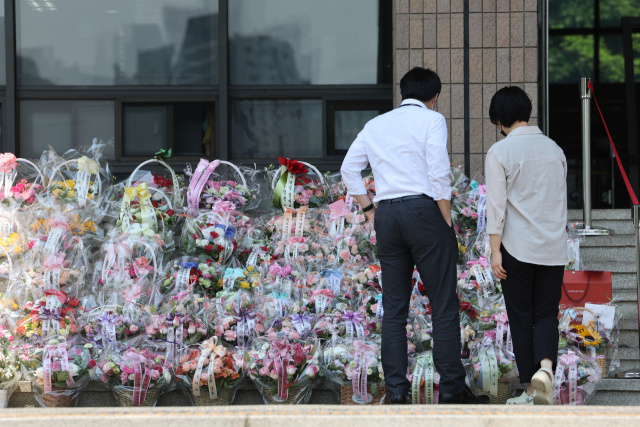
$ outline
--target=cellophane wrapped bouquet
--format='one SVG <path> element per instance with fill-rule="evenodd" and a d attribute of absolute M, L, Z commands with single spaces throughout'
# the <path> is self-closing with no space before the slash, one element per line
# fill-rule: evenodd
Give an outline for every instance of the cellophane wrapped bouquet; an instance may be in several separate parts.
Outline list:
<path fill-rule="evenodd" d="M 100 141 L 89 142 L 89 146 L 61 154 L 49 149 L 34 163 L 8 154 L 0 155 L 0 317 L 13 338 L 1 364 L 5 376 L 21 370 L 32 373 L 33 381 L 52 379 L 51 393 L 40 392 L 40 401 L 76 404 L 77 398 L 64 401 L 63 396 L 77 396 L 92 369 L 112 388 L 122 406 L 153 406 L 161 393 L 179 385 L 196 405 L 229 404 L 244 379 L 258 388 L 267 404 L 305 403 L 323 380 L 340 391 L 343 403 L 383 402 L 385 386 L 380 361 L 384 312 L 384 279 L 377 256 L 375 231 L 337 173 L 324 175 L 310 164 L 282 157 L 277 167 L 262 171 L 209 159 L 175 169 L 165 150 L 143 163 L 123 182 L 113 178 Z M 483 392 L 491 394 L 493 385 L 507 385 L 515 374 L 508 319 L 499 282 L 491 272 L 491 255 L 486 232 L 486 187 L 480 174 L 470 181 L 457 166 L 451 168 L 453 214 L 459 250 L 457 291 L 460 299 L 460 355 Z M 413 288 L 407 335 L 413 403 L 437 402 L 438 378 L 430 359 L 434 345 L 431 312 L 424 279 L 415 271 L 409 285 Z M 619 338 L 618 319 L 609 327 L 603 312 L 594 324 L 573 319 L 562 328 L 561 355 L 574 350 L 586 370 L 609 359 L 611 373 L 619 366 L 616 354 Z M 592 371 L 575 382 L 585 403 L 594 396 Z M 375 195 L 375 177 L 370 172 L 362 179 L 371 200 Z M 63 369 L 62 342 L 67 352 L 68 369 Z M 560 387 L 570 387 L 572 379 L 566 373 Z M 50 375 L 44 375 L 45 360 L 51 361 Z M 16 380 L 0 376 L 0 384 Z"/>
<path fill-rule="evenodd" d="M 114 349 L 111 353 L 106 353 L 98 365 L 102 372 L 102 380 L 114 393 L 120 406 L 126 407 L 143 406 L 148 407 L 156 405 L 158 397 L 173 385 L 173 378 L 172 365 L 167 359 L 160 345 L 146 341 L 135 347 L 129 347 L 123 350 Z"/>

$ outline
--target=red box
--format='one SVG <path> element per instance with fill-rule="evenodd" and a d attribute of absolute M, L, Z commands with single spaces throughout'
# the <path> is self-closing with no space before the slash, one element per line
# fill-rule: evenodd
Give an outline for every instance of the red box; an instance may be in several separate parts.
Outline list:
<path fill-rule="evenodd" d="M 611 272 L 603 271 L 565 271 L 564 276 L 562 294 L 560 305 L 564 305 L 567 307 L 584 307 L 585 303 L 601 304 L 605 304 L 610 302 L 612 298 L 612 283 Z"/>

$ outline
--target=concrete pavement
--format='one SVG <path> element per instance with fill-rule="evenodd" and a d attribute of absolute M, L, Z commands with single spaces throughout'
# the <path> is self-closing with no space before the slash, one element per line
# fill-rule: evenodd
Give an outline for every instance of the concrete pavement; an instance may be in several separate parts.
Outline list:
<path fill-rule="evenodd" d="M 217 408 L 189 407 L 123 408 L 77 408 L 69 409 L 13 408 L 0 410 L 0 425 L 15 427 L 67 427 L 85 423 L 93 427 L 145 427 L 149 426 L 158 427 L 201 427 L 294 427 L 385 427 L 415 425 L 419 426 L 474 427 L 536 427 L 559 426 L 627 427 L 640 426 L 640 410 L 632 407 L 600 407 L 596 406 L 572 407 L 441 406 L 386 406 L 350 407 L 334 405 L 279 406 L 233 406 Z"/>

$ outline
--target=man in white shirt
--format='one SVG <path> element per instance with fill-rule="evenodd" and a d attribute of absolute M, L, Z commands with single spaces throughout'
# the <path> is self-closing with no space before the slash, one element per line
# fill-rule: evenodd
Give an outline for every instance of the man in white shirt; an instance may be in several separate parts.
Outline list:
<path fill-rule="evenodd" d="M 449 172 L 450 166 L 447 148 L 447 129 L 444 116 L 434 111 L 442 83 L 437 74 L 431 70 L 417 67 L 408 72 L 401 80 L 400 87 L 403 101 L 401 106 L 368 122 L 351 146 L 341 168 L 342 177 L 349 191 L 362 207 L 369 220 L 374 221 L 377 238 L 378 255 L 382 269 L 384 314 L 382 328 L 382 361 L 386 388 L 390 397 L 387 403 L 398 404 L 406 403 L 411 383 L 405 378 L 408 362 L 406 328 L 412 290 L 411 280 L 415 264 L 425 286 L 432 310 L 435 367 L 440 375 L 440 403 L 472 404 L 489 403 L 488 396 L 476 396 L 465 384 L 465 373 L 461 361 L 459 301 L 456 291 L 457 240 L 453 229 L 450 208 L 451 189 Z M 376 186 L 375 207 L 370 201 L 360 173 L 369 163 L 372 167 Z"/>

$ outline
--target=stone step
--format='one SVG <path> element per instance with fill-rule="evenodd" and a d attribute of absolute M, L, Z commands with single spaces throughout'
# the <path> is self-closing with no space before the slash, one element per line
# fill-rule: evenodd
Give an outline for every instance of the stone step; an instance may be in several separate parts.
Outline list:
<path fill-rule="evenodd" d="M 613 273 L 635 273 L 636 271 L 635 262 L 621 261 L 589 261 L 584 263 L 584 267 L 585 269 L 609 271 Z"/>
<path fill-rule="evenodd" d="M 622 262 L 629 262 L 635 267 L 636 252 L 635 247 L 583 247 L 580 248 L 580 256 L 585 264 L 591 262 L 601 262 L 605 261 Z"/>
<path fill-rule="evenodd" d="M 632 407 L 583 406 L 566 406 L 559 408 L 552 406 L 539 406 L 503 405 L 499 406 L 449 405 L 381 405 L 377 406 L 301 405 L 279 405 L 259 410 L 252 406 L 179 408 L 105 408 L 98 411 L 91 408 L 33 408 L 11 409 L 2 413 L 2 423 L 12 427 L 66 427 L 84 422 L 93 427 L 119 427 L 180 426 L 201 427 L 214 425 L 224 427 L 287 427 L 294 426 L 317 427 L 380 427 L 412 425 L 443 425 L 449 427 L 467 427 L 471 425 L 498 427 L 540 427 L 566 427 L 583 426 L 589 423 L 599 427 L 635 427 L 640 425 L 640 409 Z"/>
<path fill-rule="evenodd" d="M 612 285 L 614 290 L 630 289 L 637 290 L 636 277 L 635 271 L 631 273 L 612 273 Z"/>
<path fill-rule="evenodd" d="M 635 232 L 632 220 L 614 220 L 605 219 L 601 220 L 592 220 L 592 228 L 603 229 L 610 230 L 613 235 L 633 235 Z"/>
<path fill-rule="evenodd" d="M 614 301 L 619 302 L 631 302 L 635 303 L 637 300 L 637 289 L 613 289 L 613 295 Z"/>
<path fill-rule="evenodd" d="M 626 379 L 607 378 L 600 380 L 596 394 L 589 405 L 633 406 L 640 406 L 640 380 Z"/>
<path fill-rule="evenodd" d="M 631 209 L 600 209 L 598 210 L 592 210 L 592 220 L 625 220 L 632 221 L 632 216 Z M 582 209 L 569 209 L 568 212 L 568 221 L 583 221 L 583 213 Z"/>
<path fill-rule="evenodd" d="M 586 236 L 580 244 L 581 248 L 590 247 L 626 247 L 635 248 L 635 235 L 612 235 L 608 236 Z"/>

